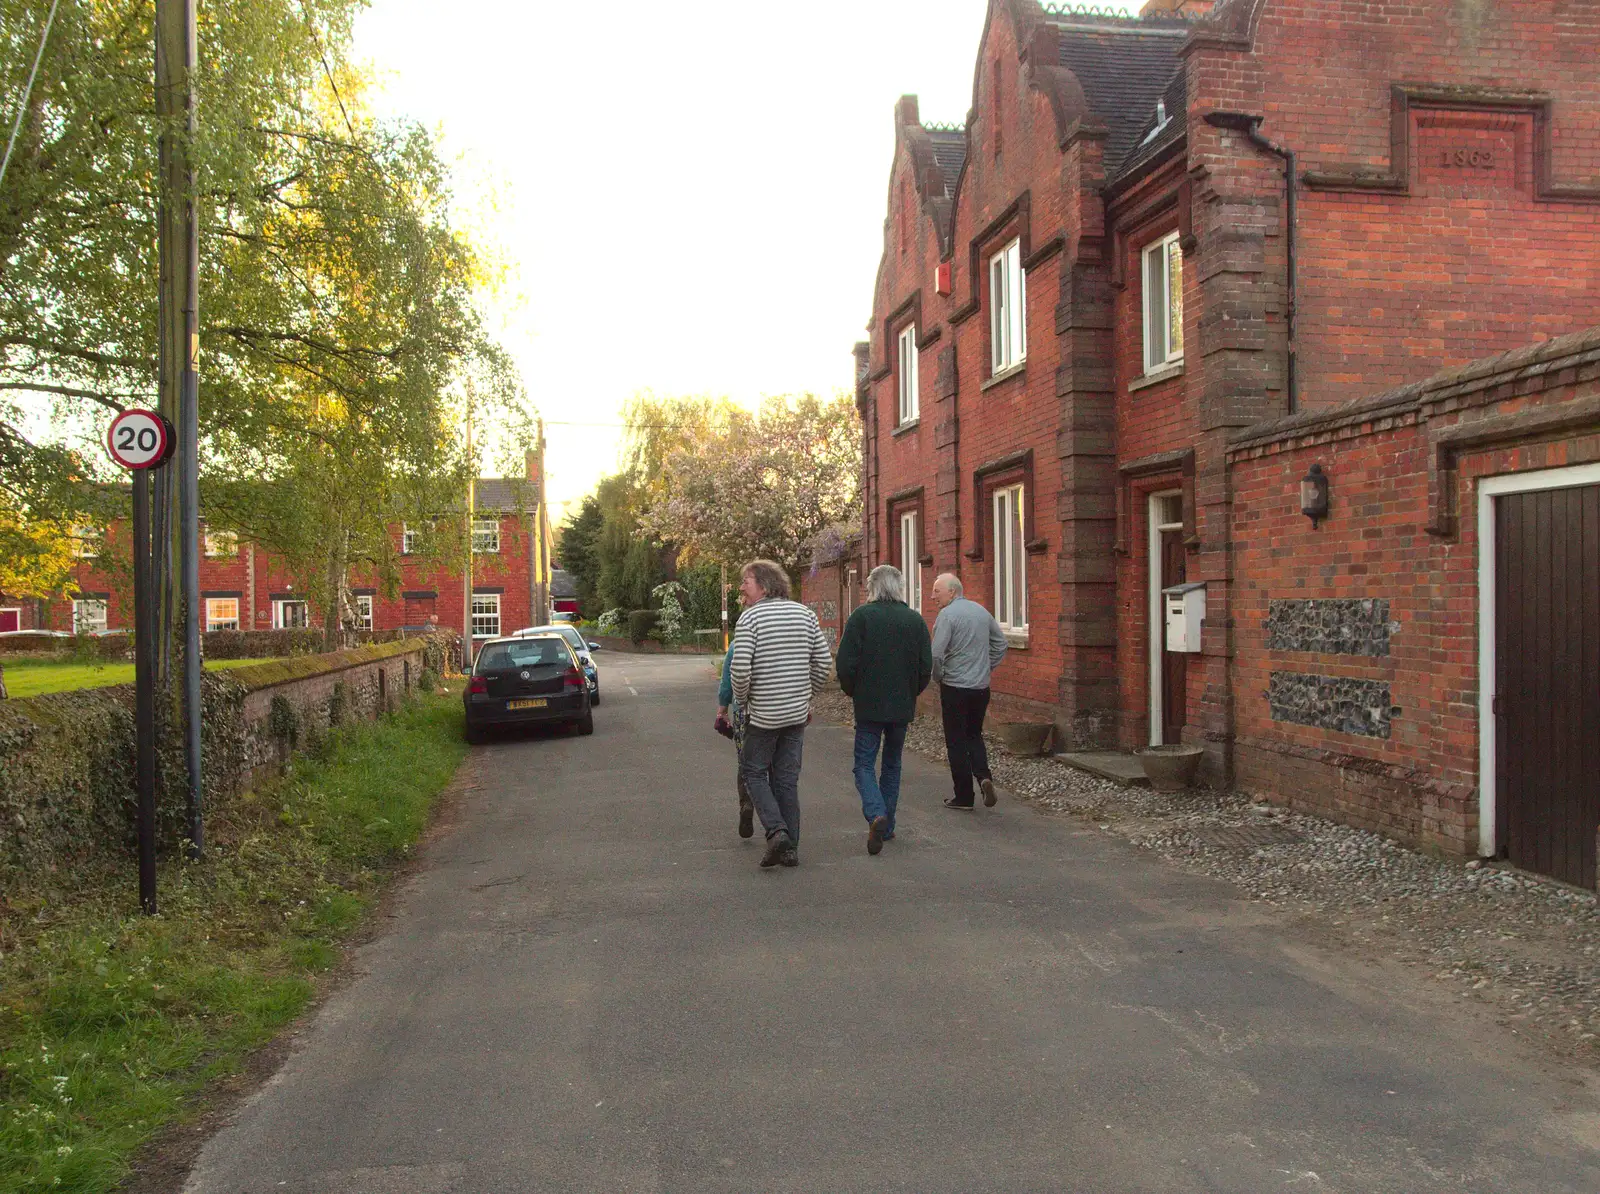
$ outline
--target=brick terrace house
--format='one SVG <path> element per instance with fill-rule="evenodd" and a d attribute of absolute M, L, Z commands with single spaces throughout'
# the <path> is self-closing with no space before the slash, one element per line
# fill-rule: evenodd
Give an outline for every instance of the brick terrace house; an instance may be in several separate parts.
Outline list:
<path fill-rule="evenodd" d="M 1600 773 L 1600 611 L 1599 532 L 1584 520 L 1600 489 L 1595 342 L 1582 334 L 1600 315 L 1600 9 L 1568 0 L 1505 0 L 1493 5 L 1316 0 L 1155 0 L 1127 19 L 1022 0 L 991 0 L 964 127 L 923 126 L 914 96 L 895 105 L 896 144 L 869 340 L 855 349 L 865 462 L 861 572 L 884 560 L 904 567 L 921 609 L 934 574 L 952 569 L 1003 624 L 1014 648 L 994 681 L 998 714 L 1052 719 L 1060 749 L 1201 742 L 1207 781 L 1240 784 L 1447 850 L 1521 854 L 1527 865 L 1592 883 L 1600 781 L 1550 776 L 1541 795 L 1494 798 L 1494 676 L 1481 670 L 1494 652 L 1493 597 L 1479 570 L 1503 567 L 1477 539 L 1475 509 L 1528 522 L 1526 550 L 1566 577 L 1564 616 L 1578 640 L 1576 721 L 1529 731 Z M 1190 651 L 1168 650 L 1162 590 L 1203 584 L 1204 629 Z M 1513 473 L 1558 494 L 1571 547 L 1552 565 L 1550 510 L 1507 513 Z M 1554 815 L 1539 800 L 1570 807 L 1575 868 L 1552 864 Z M 1327 517 L 1302 517 L 1300 490 L 1315 463 L 1328 488 Z M 1521 823 L 1505 822 L 1516 801 L 1533 802 Z"/>
<path fill-rule="evenodd" d="M 475 480 L 470 611 L 472 634 L 478 640 L 548 620 L 551 570 L 551 527 L 543 500 L 543 448 L 527 452 L 527 478 L 480 478 Z M 200 567 L 203 630 L 260 630 L 323 625 L 324 612 L 308 602 L 282 561 L 231 534 L 203 531 L 204 549 Z M 351 577 L 352 592 L 362 630 L 383 631 L 423 627 L 431 614 L 446 628 L 464 629 L 467 617 L 467 580 L 462 571 L 447 569 L 436 556 L 420 553 L 417 532 L 397 522 L 391 530 L 401 559 L 401 582 L 397 594 L 389 597 L 357 572 Z M 132 611 L 121 588 L 87 561 L 79 567 L 75 590 L 47 603 L 0 598 L 0 612 L 7 616 L 0 629 L 69 628 L 77 632 L 132 628 Z M 107 534 L 113 552 L 122 528 L 116 526 Z"/>

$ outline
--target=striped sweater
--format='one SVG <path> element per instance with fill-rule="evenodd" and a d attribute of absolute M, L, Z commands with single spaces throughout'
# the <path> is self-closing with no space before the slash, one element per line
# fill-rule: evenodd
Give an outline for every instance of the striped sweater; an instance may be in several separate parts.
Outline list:
<path fill-rule="evenodd" d="M 767 598 L 744 610 L 738 619 L 729 666 L 734 698 L 745 711 L 751 727 L 773 729 L 802 724 L 808 719 L 812 695 L 828 684 L 831 662 L 829 649 L 812 608 L 791 600 Z"/>

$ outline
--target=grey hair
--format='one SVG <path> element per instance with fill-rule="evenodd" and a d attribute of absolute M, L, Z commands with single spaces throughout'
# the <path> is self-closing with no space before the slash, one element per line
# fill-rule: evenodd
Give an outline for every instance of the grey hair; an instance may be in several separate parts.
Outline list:
<path fill-rule="evenodd" d="M 945 572 L 936 579 L 936 584 L 942 582 L 954 597 L 962 597 L 965 592 L 961 581 L 958 576 L 953 573 Z"/>
<path fill-rule="evenodd" d="M 904 577 L 898 568 L 889 564 L 882 564 L 872 569 L 867 578 L 867 596 L 869 601 L 888 600 L 905 602 L 905 588 Z"/>

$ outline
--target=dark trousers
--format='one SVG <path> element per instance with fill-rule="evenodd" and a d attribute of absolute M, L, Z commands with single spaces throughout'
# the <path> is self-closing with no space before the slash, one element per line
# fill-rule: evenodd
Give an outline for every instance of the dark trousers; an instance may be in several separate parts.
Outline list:
<path fill-rule="evenodd" d="M 954 802 L 971 806 L 974 802 L 974 780 L 992 779 L 982 733 L 983 725 L 990 696 L 989 688 L 975 689 L 959 688 L 941 684 L 940 692 L 942 717 L 949 764 L 954 785 Z"/>
<path fill-rule="evenodd" d="M 786 832 L 792 842 L 798 844 L 800 836 L 800 813 L 798 795 L 798 782 L 801 771 L 805 728 L 803 724 L 775 729 L 747 727 L 741 757 L 741 777 L 768 839 L 778 832 Z"/>

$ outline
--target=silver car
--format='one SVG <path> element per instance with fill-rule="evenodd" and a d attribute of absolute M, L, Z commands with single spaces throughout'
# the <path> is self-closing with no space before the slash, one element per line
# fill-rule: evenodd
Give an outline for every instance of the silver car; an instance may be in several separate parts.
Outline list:
<path fill-rule="evenodd" d="M 555 634 L 565 639 L 579 659 L 588 683 L 591 706 L 600 704 L 600 694 L 598 668 L 592 654 L 601 649 L 600 644 L 585 639 L 575 625 L 567 623 L 557 623 L 548 625 L 518 629 L 511 637 L 520 637 Z"/>

